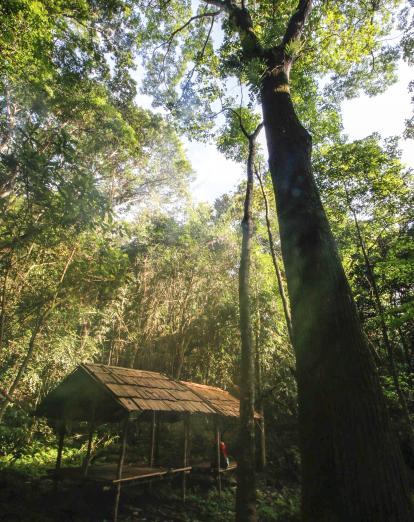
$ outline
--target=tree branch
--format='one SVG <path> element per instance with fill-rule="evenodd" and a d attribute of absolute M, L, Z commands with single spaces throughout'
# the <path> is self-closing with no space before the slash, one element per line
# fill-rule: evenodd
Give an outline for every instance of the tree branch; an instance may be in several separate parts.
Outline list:
<path fill-rule="evenodd" d="M 244 7 L 240 7 L 231 0 L 204 0 L 205 3 L 219 7 L 227 12 L 230 20 L 234 25 L 239 35 L 243 51 L 247 58 L 255 58 L 264 56 L 264 51 L 259 39 L 253 29 L 253 23 L 248 9 Z"/>
<path fill-rule="evenodd" d="M 214 17 L 221 13 L 220 9 L 219 11 L 206 12 L 198 14 L 193 16 L 184 24 L 179 28 L 173 31 L 170 36 L 169 41 L 171 41 L 174 37 L 177 34 L 183 30 L 195 20 L 198 19 L 206 17 Z"/>
<path fill-rule="evenodd" d="M 218 11 L 210 11 L 198 14 L 191 17 L 187 22 L 177 29 L 172 32 L 169 37 L 167 41 L 163 42 L 158 46 L 154 49 L 153 54 L 159 49 L 167 44 L 167 48 L 164 55 L 162 63 L 162 71 L 165 67 L 165 62 L 171 48 L 171 46 L 175 36 L 186 28 L 195 20 L 208 17 L 212 17 L 212 22 L 209 34 L 210 35 L 212 27 L 214 22 L 215 17 L 222 11 Z M 206 41 L 203 48 L 203 53 L 207 44 Z"/>
<path fill-rule="evenodd" d="M 215 19 L 213 17 L 205 40 L 203 44 L 202 50 L 201 50 L 192 69 L 188 74 L 186 82 L 182 90 L 182 94 L 179 101 L 182 99 L 185 93 L 197 68 L 204 56 L 204 54 L 210 38 L 214 24 Z"/>
<path fill-rule="evenodd" d="M 227 0 L 228 1 L 216 0 L 204 0 L 206 4 L 215 6 L 220 8 L 228 12 L 231 12 L 231 2 Z"/>
<path fill-rule="evenodd" d="M 309 16 L 312 6 L 312 0 L 299 0 L 299 2 L 296 10 L 290 19 L 284 36 L 282 42 L 282 44 L 284 47 L 293 41 L 300 37 L 303 30 L 305 24 Z"/>

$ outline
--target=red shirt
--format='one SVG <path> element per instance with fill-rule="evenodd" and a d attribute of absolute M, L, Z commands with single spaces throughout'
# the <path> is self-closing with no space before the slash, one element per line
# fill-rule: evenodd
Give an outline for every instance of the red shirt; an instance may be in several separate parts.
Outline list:
<path fill-rule="evenodd" d="M 228 456 L 227 449 L 225 444 L 222 440 L 220 443 L 220 451 L 223 456 L 223 457 L 227 458 Z"/>

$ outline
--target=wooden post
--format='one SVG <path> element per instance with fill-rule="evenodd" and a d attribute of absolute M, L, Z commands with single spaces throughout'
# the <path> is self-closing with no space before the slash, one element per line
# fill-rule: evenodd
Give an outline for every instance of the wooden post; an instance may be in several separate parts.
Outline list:
<path fill-rule="evenodd" d="M 88 426 L 88 444 L 87 451 L 84 462 L 83 463 L 83 475 L 86 479 L 88 471 L 88 470 L 90 463 L 92 448 L 92 443 L 94 431 L 94 423 L 89 421 Z"/>
<path fill-rule="evenodd" d="M 188 456 L 189 440 L 190 418 L 188 413 L 184 415 L 184 420 L 183 418 L 184 428 L 184 438 L 183 459 L 183 466 L 184 468 L 188 466 Z M 186 471 L 182 471 L 182 497 L 184 503 L 186 499 Z"/>
<path fill-rule="evenodd" d="M 54 479 L 54 487 L 55 491 L 57 490 L 60 473 L 60 468 L 61 468 L 63 448 L 66 431 L 66 427 L 63 421 L 58 427 L 58 446 L 56 462 L 55 468 Z"/>
<path fill-rule="evenodd" d="M 158 414 L 157 419 L 155 431 L 155 440 L 154 459 L 154 463 L 155 465 L 159 465 L 160 455 L 160 440 L 161 424 L 162 416 Z"/>
<path fill-rule="evenodd" d="M 152 413 L 151 434 L 150 448 L 149 461 L 149 465 L 151 468 L 154 467 L 155 448 L 155 444 L 157 432 L 156 412 L 154 410 Z M 153 481 L 151 479 L 149 482 L 149 490 L 152 490 L 152 485 Z"/>
<path fill-rule="evenodd" d="M 154 410 L 152 413 L 151 438 L 150 447 L 149 462 L 149 466 L 152 467 L 154 466 L 155 446 L 156 432 L 156 413 Z"/>
<path fill-rule="evenodd" d="M 58 447 L 56 463 L 55 469 L 56 473 L 56 476 L 59 472 L 61 467 L 62 457 L 63 447 L 64 443 L 64 439 L 66 432 L 66 427 L 64 423 L 62 422 L 59 427 L 58 436 Z"/>
<path fill-rule="evenodd" d="M 216 438 L 216 445 L 217 471 L 217 483 L 219 495 L 221 495 L 221 489 L 222 491 L 221 484 L 220 462 L 220 431 L 218 418 L 217 416 L 215 420 Z"/>
<path fill-rule="evenodd" d="M 117 480 L 119 480 L 122 478 L 122 474 L 125 456 L 126 452 L 128 426 L 129 418 L 127 415 L 123 423 L 122 438 L 121 449 L 118 463 L 117 474 Z M 114 522 L 117 522 L 118 516 L 118 512 L 120 496 L 121 488 L 121 482 L 119 481 L 117 484 L 117 488 L 115 500 L 114 511 Z"/>
<path fill-rule="evenodd" d="M 83 465 L 83 475 L 86 479 L 87 475 L 91 457 L 92 446 L 93 436 L 95 425 L 95 418 L 96 404 L 92 402 L 90 418 L 88 422 L 88 442 L 87 451 Z"/>

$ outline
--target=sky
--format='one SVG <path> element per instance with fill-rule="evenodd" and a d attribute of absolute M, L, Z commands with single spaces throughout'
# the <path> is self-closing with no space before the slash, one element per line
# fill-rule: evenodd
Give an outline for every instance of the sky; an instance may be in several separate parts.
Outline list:
<path fill-rule="evenodd" d="M 342 109 L 344 132 L 350 140 L 363 138 L 375 132 L 380 133 L 382 137 L 397 136 L 402 136 L 404 129 L 404 122 L 411 114 L 413 110 L 410 93 L 408 91 L 408 82 L 414 78 L 414 68 L 402 63 L 399 68 L 399 80 L 384 93 L 374 97 L 363 96 L 343 102 Z M 234 190 L 245 174 L 243 166 L 227 159 L 217 151 L 214 145 L 185 141 L 188 157 L 192 164 L 195 172 L 195 179 L 192 184 L 192 193 L 196 202 L 207 201 L 211 203 L 222 194 Z M 414 167 L 414 145 L 413 140 L 405 140 L 400 143 L 403 152 L 402 159 L 409 166 Z M 265 148 L 264 132 L 263 130 L 259 139 Z"/>

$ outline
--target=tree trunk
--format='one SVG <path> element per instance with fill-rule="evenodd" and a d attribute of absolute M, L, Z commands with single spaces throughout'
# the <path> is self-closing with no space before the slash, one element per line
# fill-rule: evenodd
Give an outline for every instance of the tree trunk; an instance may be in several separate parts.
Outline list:
<path fill-rule="evenodd" d="M 242 243 L 239 273 L 239 296 L 240 318 L 241 348 L 240 395 L 240 410 L 237 487 L 236 504 L 236 520 L 240 522 L 252 522 L 257 520 L 256 515 L 255 455 L 254 404 L 254 349 L 251 314 L 250 280 L 251 246 L 253 231 L 253 223 L 251 210 L 253 193 L 253 181 L 255 150 L 255 140 L 262 126 L 260 125 L 252 135 L 248 136 L 249 142 L 249 152 L 247 166 L 247 182 L 244 206 L 244 214 L 242 222 Z"/>
<path fill-rule="evenodd" d="M 3 282 L 1 295 L 0 318 L 0 350 L 2 350 L 3 345 L 4 331 L 5 333 L 6 318 L 7 286 L 8 278 L 11 265 L 11 259 L 8 259 L 7 265 L 5 262 L 5 272 L 3 278 Z"/>
<path fill-rule="evenodd" d="M 264 413 L 263 396 L 262 373 L 262 365 L 260 349 L 260 341 L 261 325 L 259 309 L 257 305 L 257 319 L 256 330 L 255 353 L 256 384 L 256 399 L 255 403 L 257 412 L 260 414 L 259 427 L 259 435 L 258 440 L 259 444 L 258 457 L 257 461 L 259 470 L 262 471 L 266 468 L 266 443 L 265 422 Z"/>
<path fill-rule="evenodd" d="M 365 340 L 351 293 L 311 171 L 311 137 L 296 117 L 289 91 L 289 62 L 285 56 L 281 61 L 275 54 L 263 82 L 261 95 L 271 174 L 275 192 L 283 257 L 291 306 L 293 342 L 296 356 L 302 465 L 302 519 L 307 522 L 408 522 L 414 519 L 403 461 L 394 439 L 376 371 Z"/>

